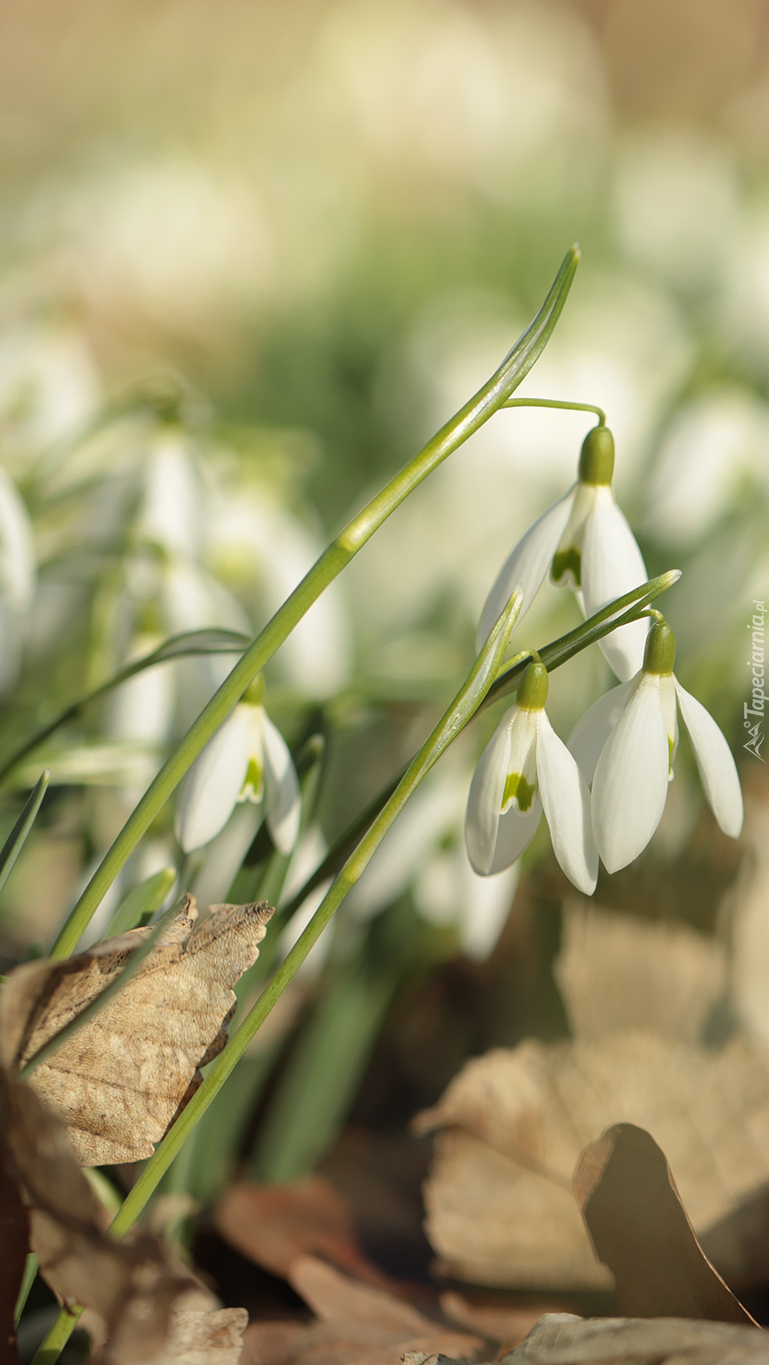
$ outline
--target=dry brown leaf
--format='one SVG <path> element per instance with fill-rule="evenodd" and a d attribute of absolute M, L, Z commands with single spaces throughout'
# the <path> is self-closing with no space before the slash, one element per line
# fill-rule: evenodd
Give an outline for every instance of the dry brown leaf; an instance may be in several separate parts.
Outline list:
<path fill-rule="evenodd" d="M 731 988 L 735 1011 L 749 1034 L 769 1046 L 769 997 L 766 989 L 767 975 L 769 971 L 769 917 L 766 910 L 769 897 L 769 802 L 758 800 L 755 796 L 746 800 L 744 829 L 740 842 L 744 852 L 740 871 L 726 898 L 726 917 L 730 923 L 732 946 Z"/>
<path fill-rule="evenodd" d="M 354 1228 L 351 1205 L 322 1175 L 313 1175 L 289 1184 L 274 1185 L 243 1181 L 230 1186 L 214 1213 L 214 1224 L 221 1235 L 241 1253 L 274 1274 L 285 1278 L 296 1258 L 304 1254 L 318 1255 L 364 1282 L 383 1286 L 389 1283 L 375 1265 L 366 1258 L 358 1245 Z"/>
<path fill-rule="evenodd" d="M 572 1194 L 571 1177 L 582 1150 L 614 1122 L 632 1122 L 646 1127 L 667 1153 L 698 1236 L 749 1193 L 769 1181 L 769 1063 L 765 1052 L 737 1039 L 719 1052 L 709 1052 L 645 1033 L 627 1033 L 589 1042 L 548 1045 L 529 1040 L 513 1050 L 497 1050 L 467 1064 L 447 1089 L 439 1104 L 415 1121 L 419 1132 L 439 1129 L 433 1168 L 425 1189 L 428 1235 L 445 1272 L 471 1282 L 498 1286 L 559 1289 L 608 1288 L 612 1279 L 595 1257 Z"/>
<path fill-rule="evenodd" d="M 575 1193 L 599 1259 L 610 1268 L 614 1276 L 616 1301 L 623 1314 L 634 1317 L 683 1317 L 756 1324 L 707 1259 L 694 1233 L 664 1153 L 646 1130 L 631 1124 L 618 1124 L 608 1130 L 582 1154 L 574 1176 Z"/>
<path fill-rule="evenodd" d="M 294 1260 L 289 1270 L 289 1282 L 321 1321 L 363 1325 L 406 1335 L 431 1330 L 435 1325 L 408 1303 L 385 1290 L 362 1284 L 344 1275 L 327 1263 L 310 1255 L 303 1255 Z"/>
<path fill-rule="evenodd" d="M 248 1323 L 248 1314 L 244 1308 L 219 1309 L 208 1311 L 187 1310 L 182 1308 L 172 1311 L 167 1340 L 160 1352 L 147 1361 L 144 1365 L 239 1365 L 243 1348 L 243 1335 Z"/>
<path fill-rule="evenodd" d="M 291 1323 L 254 1323 L 245 1332 L 242 1365 L 355 1365 L 397 1365 L 404 1353 L 411 1350 L 460 1356 L 466 1360 L 475 1358 L 484 1345 L 479 1337 L 460 1334 L 425 1317 L 411 1306 L 385 1291 L 355 1282 L 326 1263 L 305 1255 L 293 1263 L 290 1279 L 293 1286 L 318 1315 L 318 1320 L 308 1326 Z"/>
<path fill-rule="evenodd" d="M 552 1299 L 548 1304 L 517 1307 L 475 1303 L 457 1292 L 446 1292 L 440 1296 L 440 1307 L 445 1316 L 457 1324 L 504 1346 L 511 1347 L 523 1340 L 534 1325 L 547 1311 L 553 1311 Z"/>
<path fill-rule="evenodd" d="M 197 1068 L 220 1051 L 226 1040 L 226 1024 L 235 1004 L 233 984 L 255 960 L 272 910 L 266 905 L 214 906 L 210 915 L 193 929 L 194 901 L 189 913 L 177 919 L 122 990 L 35 1070 L 31 1084 L 66 1125 L 80 1161 L 87 1166 L 128 1162 L 148 1157 L 196 1085 Z M 60 963 L 41 959 L 14 969 L 0 991 L 0 1058 L 7 1068 L 20 1067 L 50 1038 L 105 989 L 146 937 L 147 930 L 136 930 Z"/>
<path fill-rule="evenodd" d="M 562 946 L 553 968 L 574 1036 L 595 1041 L 615 1032 L 642 1029 L 694 1045 L 700 1041 L 708 1016 L 726 988 L 726 951 L 719 941 L 705 937 L 683 924 L 644 920 L 628 914 L 604 910 L 583 899 L 573 898 L 564 904 Z"/>
<path fill-rule="evenodd" d="M 6 1170 L 17 1183 L 29 1213 L 31 1246 L 39 1258 L 41 1274 L 65 1304 L 79 1303 L 93 1310 L 104 1321 L 107 1344 L 104 1357 L 113 1365 L 131 1365 L 150 1359 L 165 1343 L 170 1315 L 177 1300 L 191 1288 L 189 1276 L 175 1273 L 166 1263 L 160 1245 L 145 1236 L 128 1245 L 112 1241 L 102 1230 L 102 1209 L 75 1157 L 65 1130 L 29 1086 L 5 1076 L 2 1081 L 3 1145 Z"/>
<path fill-rule="evenodd" d="M 505 1365 L 619 1365 L 622 1361 L 629 1365 L 765 1365 L 769 1360 L 769 1334 L 749 1326 L 672 1318 L 646 1319 L 621 1318 L 584 1320 L 572 1315 L 551 1314 L 542 1318 L 529 1335 L 505 1360 Z"/>

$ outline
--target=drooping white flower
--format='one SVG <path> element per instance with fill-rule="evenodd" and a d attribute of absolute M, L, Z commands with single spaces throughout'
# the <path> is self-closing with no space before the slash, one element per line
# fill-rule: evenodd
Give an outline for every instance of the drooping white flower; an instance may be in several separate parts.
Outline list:
<path fill-rule="evenodd" d="M 675 639 L 668 625 L 660 619 L 651 625 L 642 667 L 633 678 L 608 692 L 581 719 L 568 742 L 586 781 L 592 784 L 592 821 L 599 854 L 609 872 L 617 871 L 635 859 L 647 845 L 661 819 L 678 743 L 678 708 L 689 733 L 706 796 L 721 829 L 733 839 L 740 835 L 743 819 L 743 801 L 736 766 L 725 737 L 706 709 L 679 684 L 672 671 L 675 660 Z"/>
<path fill-rule="evenodd" d="M 186 853 L 206 845 L 222 830 L 238 802 L 248 800 L 260 807 L 276 848 L 283 853 L 291 852 L 298 836 L 300 813 L 300 795 L 296 772 L 287 745 L 261 704 L 262 687 L 252 685 L 191 766 L 182 784 L 177 805 L 175 828 L 178 840 Z"/>
<path fill-rule="evenodd" d="M 31 523 L 24 503 L 10 477 L 0 467 L 0 691 L 7 689 L 15 680 L 20 664 L 22 645 L 34 592 L 35 578 L 35 556 Z"/>
<path fill-rule="evenodd" d="M 484 605 L 477 637 L 477 647 L 482 646 L 516 584 L 521 584 L 524 594 L 521 617 L 532 603 L 549 569 L 552 583 L 572 586 L 587 617 L 647 580 L 644 561 L 627 520 L 616 503 L 611 485 L 614 465 L 614 442 L 612 434 L 604 425 L 591 429 L 582 446 L 578 480 L 564 497 L 545 512 L 523 536 L 504 563 Z M 612 668 L 621 680 L 628 679 L 640 668 L 648 625 L 644 619 L 624 626 L 604 637 L 599 644 Z"/>
<path fill-rule="evenodd" d="M 529 664 L 519 685 L 516 703 L 508 710 L 483 753 L 471 783 L 467 809 L 465 835 L 470 862 L 479 875 L 492 875 L 511 865 L 526 848 L 535 834 L 544 808 L 557 860 L 565 873 L 579 889 L 591 895 L 597 881 L 598 859 L 590 819 L 590 799 L 587 786 L 571 754 L 553 730 L 544 709 L 548 689 L 547 671 L 541 663 Z"/>

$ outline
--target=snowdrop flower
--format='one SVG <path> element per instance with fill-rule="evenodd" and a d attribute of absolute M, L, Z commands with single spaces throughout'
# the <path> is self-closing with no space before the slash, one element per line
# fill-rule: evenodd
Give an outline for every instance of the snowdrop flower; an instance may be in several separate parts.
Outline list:
<path fill-rule="evenodd" d="M 571 585 L 587 617 L 594 614 L 611 601 L 648 580 L 643 558 L 627 521 L 615 501 L 611 485 L 614 467 L 614 440 L 610 429 L 599 425 L 590 431 L 582 445 L 577 481 L 562 499 L 548 509 L 521 539 L 503 565 L 484 606 L 477 636 L 477 648 L 483 644 L 516 583 L 522 584 L 524 595 L 521 617 L 527 611 L 550 568 L 551 581 L 558 586 Z M 601 649 L 620 680 L 629 679 L 640 668 L 648 625 L 643 619 L 624 626 L 600 640 Z"/>
<path fill-rule="evenodd" d="M 20 666 L 22 647 L 35 587 L 35 555 L 32 529 L 26 507 L 10 477 L 0 467 L 0 692 L 6 690 L 15 680 Z"/>
<path fill-rule="evenodd" d="M 615 872 L 634 860 L 648 843 L 661 820 L 678 742 L 677 706 L 689 732 L 705 794 L 721 829 L 732 838 L 740 836 L 743 819 L 743 804 L 737 769 L 726 739 L 706 709 L 680 685 L 674 675 L 675 636 L 661 616 L 651 625 L 642 667 L 633 678 L 603 695 L 579 722 L 568 742 L 586 780 L 592 783 L 592 818 L 597 847 L 608 872 Z"/>
<path fill-rule="evenodd" d="M 506 713 L 482 755 L 470 786 L 465 829 L 467 851 L 474 870 L 481 875 L 492 875 L 511 865 L 531 842 L 544 809 L 556 858 L 569 879 L 586 894 L 592 894 L 597 880 L 598 860 L 590 820 L 590 800 L 587 786 L 571 754 L 553 730 L 544 709 L 548 688 L 547 670 L 540 662 L 532 662 L 524 672 L 513 707 Z"/>
<path fill-rule="evenodd" d="M 180 844 L 187 854 L 209 843 L 225 826 L 237 803 L 248 800 L 261 807 L 261 817 L 266 819 L 275 846 L 282 853 L 290 853 L 298 836 L 300 813 L 300 796 L 296 772 L 286 743 L 262 706 L 263 684 L 257 679 L 202 751 L 189 770 L 182 784 L 177 807 L 175 829 Z"/>

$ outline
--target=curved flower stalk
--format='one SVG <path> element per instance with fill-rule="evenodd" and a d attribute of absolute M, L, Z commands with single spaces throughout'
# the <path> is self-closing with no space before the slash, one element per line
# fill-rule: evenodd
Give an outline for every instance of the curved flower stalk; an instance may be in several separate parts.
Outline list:
<path fill-rule="evenodd" d="M 518 689 L 516 702 L 504 716 L 481 758 L 470 786 L 465 829 L 467 851 L 474 870 L 481 875 L 494 874 L 511 865 L 526 848 L 535 834 L 544 808 L 556 858 L 569 879 L 586 894 L 592 894 L 597 880 L 598 858 L 591 826 L 589 790 L 571 754 L 553 730 L 544 709 L 548 688 L 547 672 L 543 664 L 535 661 L 526 668 Z"/>
<path fill-rule="evenodd" d="M 725 737 L 706 709 L 674 677 L 675 637 L 662 616 L 651 625 L 642 667 L 633 678 L 601 697 L 577 725 L 568 743 L 587 782 L 592 782 L 592 818 L 597 847 L 608 872 L 616 872 L 636 858 L 649 842 L 661 819 L 678 743 L 678 708 L 689 733 L 705 794 L 722 831 L 737 839 L 743 824 L 743 802 L 737 769 Z"/>
<path fill-rule="evenodd" d="M 249 801 L 260 807 L 261 818 L 266 820 L 275 846 L 282 853 L 290 852 L 299 836 L 300 796 L 297 776 L 287 745 L 262 706 L 263 684 L 257 679 L 213 736 L 190 768 L 184 780 L 177 804 L 175 828 L 180 845 L 187 854 L 206 845 L 222 830 L 238 802 Z"/>
<path fill-rule="evenodd" d="M 531 605 L 549 570 L 552 583 L 558 586 L 571 585 L 586 616 L 591 616 L 613 600 L 645 582 L 647 575 L 643 559 L 628 522 L 615 502 L 612 486 L 614 463 L 614 437 L 607 427 L 600 425 L 589 431 L 582 446 L 577 481 L 565 496 L 546 511 L 523 536 L 504 563 L 484 605 L 476 643 L 484 641 L 516 582 L 522 585 L 524 593 L 522 616 Z M 621 680 L 629 679 L 641 666 L 648 624 L 643 619 L 621 627 L 601 640 L 600 646 L 612 669 Z"/>

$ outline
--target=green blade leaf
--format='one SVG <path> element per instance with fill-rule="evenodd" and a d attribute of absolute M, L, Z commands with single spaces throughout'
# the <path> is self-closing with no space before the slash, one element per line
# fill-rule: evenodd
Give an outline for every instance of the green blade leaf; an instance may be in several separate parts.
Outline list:
<path fill-rule="evenodd" d="M 117 936 L 139 926 L 158 911 L 177 878 L 177 873 L 175 867 L 169 866 L 152 875 L 128 893 L 117 909 L 104 935 L 105 939 Z"/>
<path fill-rule="evenodd" d="M 31 793 L 0 854 L 0 890 L 1 892 L 21 851 L 37 815 L 51 776 L 49 769 L 45 769 Z"/>

